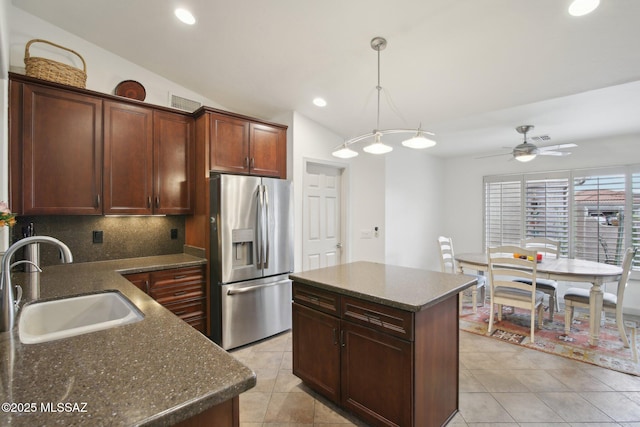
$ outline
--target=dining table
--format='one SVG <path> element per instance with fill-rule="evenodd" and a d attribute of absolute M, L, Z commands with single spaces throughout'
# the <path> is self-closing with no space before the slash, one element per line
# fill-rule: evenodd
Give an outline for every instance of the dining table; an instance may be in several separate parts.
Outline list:
<path fill-rule="evenodd" d="M 603 284 L 610 282 L 617 282 L 622 274 L 622 267 L 599 262 L 561 257 L 562 258 L 543 258 L 537 265 L 536 277 L 558 281 L 579 282 L 591 283 L 589 303 L 590 315 L 589 319 L 590 337 L 589 343 L 594 346 L 598 345 L 603 304 Z M 461 274 L 465 268 L 482 272 L 488 272 L 488 257 L 485 252 L 455 254 L 458 269 Z"/>

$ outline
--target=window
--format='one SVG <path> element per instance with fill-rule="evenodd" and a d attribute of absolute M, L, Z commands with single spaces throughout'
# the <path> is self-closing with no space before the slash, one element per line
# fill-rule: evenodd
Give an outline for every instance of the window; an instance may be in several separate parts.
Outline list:
<path fill-rule="evenodd" d="M 574 252 L 575 258 L 620 265 L 623 257 L 625 247 L 624 236 L 624 224 L 626 197 L 626 179 L 624 174 L 605 174 L 590 175 L 579 173 L 573 178 L 574 192 L 573 198 Z"/>
<path fill-rule="evenodd" d="M 485 183 L 485 226 L 486 246 L 498 246 L 508 244 L 519 244 L 522 235 L 521 194 L 521 181 L 498 181 Z"/>
<path fill-rule="evenodd" d="M 485 200 L 485 224 L 484 237 L 486 246 L 496 246 L 506 244 L 519 244 L 522 238 L 538 236 L 551 238 L 560 242 L 561 256 L 583 259 L 620 265 L 626 247 L 640 245 L 640 165 L 627 167 L 499 176 L 488 176 L 484 178 Z M 633 268 L 640 271 L 640 254 L 634 261 Z"/>

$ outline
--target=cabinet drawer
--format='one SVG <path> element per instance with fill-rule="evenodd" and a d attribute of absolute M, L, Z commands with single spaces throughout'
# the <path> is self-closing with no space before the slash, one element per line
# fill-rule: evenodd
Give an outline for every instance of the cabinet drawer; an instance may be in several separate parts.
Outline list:
<path fill-rule="evenodd" d="M 196 316 L 204 316 L 205 310 L 205 298 L 198 298 L 200 299 L 193 300 L 181 301 L 173 303 L 163 305 L 177 316 L 186 318 Z"/>
<path fill-rule="evenodd" d="M 295 302 L 335 316 L 340 316 L 340 296 L 331 292 L 293 282 L 293 298 Z"/>
<path fill-rule="evenodd" d="M 204 317 L 181 317 L 184 321 L 194 328 L 200 332 L 204 334 L 206 334 L 206 318 Z"/>
<path fill-rule="evenodd" d="M 157 287 L 151 286 L 150 295 L 161 304 L 164 305 L 170 304 L 174 302 L 195 299 L 204 297 L 204 284 L 199 282 L 189 282 L 187 283 L 181 283 Z"/>
<path fill-rule="evenodd" d="M 347 297 L 342 297 L 341 317 L 345 320 L 364 325 L 376 330 L 402 338 L 406 340 L 413 341 L 413 334 L 414 330 L 413 323 L 414 315 L 410 312 L 401 310 L 379 304 Z"/>
<path fill-rule="evenodd" d="M 165 305 L 180 301 L 191 300 L 205 297 L 205 290 L 204 269 L 200 266 L 195 267 L 157 271 L 151 273 L 151 283 L 149 291 L 150 295 L 160 303 Z"/>
<path fill-rule="evenodd" d="M 193 267 L 189 267 L 165 270 L 155 271 L 150 273 L 151 276 L 152 288 L 171 285 L 179 283 L 196 282 L 205 282 L 204 266 L 195 266 Z"/>

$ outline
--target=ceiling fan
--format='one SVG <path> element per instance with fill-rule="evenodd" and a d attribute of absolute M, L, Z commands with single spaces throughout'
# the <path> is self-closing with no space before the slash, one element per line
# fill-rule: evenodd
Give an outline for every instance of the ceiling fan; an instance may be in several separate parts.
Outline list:
<path fill-rule="evenodd" d="M 517 132 L 523 135 L 523 142 L 515 147 L 513 149 L 511 153 L 514 159 L 523 162 L 527 162 L 533 160 L 538 155 L 561 156 L 571 155 L 571 153 L 566 151 L 559 151 L 568 148 L 576 147 L 577 145 L 573 143 L 562 144 L 556 145 L 539 147 L 532 143 L 527 141 L 527 133 L 534 129 L 534 125 L 522 125 L 515 128 Z M 484 156 L 488 158 L 492 156 Z"/>

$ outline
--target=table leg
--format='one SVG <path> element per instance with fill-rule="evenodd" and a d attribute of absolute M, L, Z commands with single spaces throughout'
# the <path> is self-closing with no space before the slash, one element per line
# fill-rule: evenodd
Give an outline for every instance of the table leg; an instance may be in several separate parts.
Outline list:
<path fill-rule="evenodd" d="M 595 346 L 598 345 L 603 304 L 603 291 L 601 286 L 602 284 L 598 282 L 593 282 L 590 292 L 590 321 L 589 319 L 590 327 L 590 344 Z"/>

